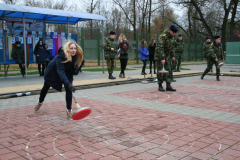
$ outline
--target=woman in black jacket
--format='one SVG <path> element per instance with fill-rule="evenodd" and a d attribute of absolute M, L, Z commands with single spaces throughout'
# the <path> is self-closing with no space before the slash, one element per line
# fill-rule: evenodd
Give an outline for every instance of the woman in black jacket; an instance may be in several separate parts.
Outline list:
<path fill-rule="evenodd" d="M 149 56 L 150 68 L 150 75 L 152 72 L 152 62 L 154 65 L 154 74 L 156 74 L 155 70 L 156 68 L 154 57 L 156 44 L 155 41 L 155 40 L 156 39 L 152 38 L 150 43 L 149 44 L 148 48 L 149 52 Z"/>
<path fill-rule="evenodd" d="M 34 53 L 36 57 L 36 61 L 38 64 L 38 69 L 40 76 L 44 76 L 44 71 L 46 67 L 46 49 L 44 45 L 43 46 L 43 42 L 44 41 L 40 40 L 35 47 L 34 52 Z M 42 73 L 41 70 L 41 64 L 42 66 Z"/>
<path fill-rule="evenodd" d="M 65 88 L 66 94 L 66 99 L 67 115 L 70 120 L 72 117 L 72 110 L 71 106 L 72 102 L 72 92 L 75 92 L 75 88 L 72 85 L 73 79 L 73 75 L 77 75 L 79 71 L 79 68 L 83 59 L 83 52 L 80 46 L 78 46 L 75 42 L 69 41 L 65 44 L 65 45 L 58 50 L 58 55 L 49 63 L 45 73 L 44 78 L 45 80 L 44 85 L 41 91 L 38 104 L 37 104 L 34 109 L 34 113 L 38 111 L 42 105 L 45 97 L 50 87 L 51 87 L 56 90 L 61 92 L 62 90 L 62 85 L 63 83 Z"/>

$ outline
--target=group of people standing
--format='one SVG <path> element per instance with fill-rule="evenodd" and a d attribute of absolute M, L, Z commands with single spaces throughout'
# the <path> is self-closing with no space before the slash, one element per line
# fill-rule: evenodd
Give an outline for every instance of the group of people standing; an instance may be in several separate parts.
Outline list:
<path fill-rule="evenodd" d="M 51 54 L 49 50 L 48 51 L 48 46 L 47 44 L 43 44 L 43 42 L 44 41 L 40 40 L 35 47 L 34 52 L 35 57 L 36 55 L 36 61 L 38 65 L 38 69 L 39 73 L 40 76 L 44 76 L 44 73 L 45 69 L 50 61 L 54 58 Z M 20 67 L 20 71 L 23 77 L 25 74 L 25 65 L 24 50 L 21 46 L 21 42 L 20 41 L 16 41 L 16 45 L 12 51 L 11 55 L 12 57 L 16 62 L 19 66 Z M 27 59 L 27 67 L 29 66 L 29 62 Z"/>
<path fill-rule="evenodd" d="M 73 75 L 77 75 L 81 70 L 81 65 L 83 61 L 83 52 L 80 46 L 76 42 L 69 41 L 58 50 L 58 55 L 49 63 L 52 58 L 47 46 L 41 39 L 37 44 L 34 50 L 34 55 L 36 56 L 36 60 L 38 64 L 38 68 L 40 76 L 44 76 L 44 83 L 40 94 L 38 103 L 34 108 L 34 112 L 38 112 L 43 103 L 49 89 L 51 87 L 61 92 L 63 83 L 66 91 L 66 100 L 67 116 L 70 120 L 72 117 L 72 92 L 76 92 L 72 84 L 73 82 Z M 165 77 L 167 91 L 177 91 L 171 85 L 171 70 L 181 71 L 180 70 L 181 61 L 184 48 L 183 35 L 178 33 L 178 38 L 174 41 L 174 36 L 179 30 L 177 25 L 173 24 L 161 34 L 157 40 L 152 39 L 147 48 L 146 40 L 142 40 L 139 45 L 140 57 L 141 61 L 143 61 L 142 75 L 146 74 L 145 70 L 148 59 L 150 62 L 150 73 L 152 73 L 152 63 L 154 66 L 154 74 L 157 74 L 158 84 L 158 91 L 166 91 L 163 87 L 163 74 L 158 72 L 165 68 L 168 72 Z M 117 79 L 112 75 L 114 67 L 114 62 L 116 54 L 119 58 L 121 63 L 121 71 L 119 75 L 120 78 L 125 78 L 125 70 L 127 65 L 128 59 L 129 42 L 124 34 L 120 34 L 118 44 L 114 39 L 116 38 L 116 34 L 114 31 L 110 31 L 110 36 L 106 38 L 104 43 L 105 57 L 108 67 L 109 79 Z M 204 45 L 204 55 L 207 60 L 207 67 L 201 77 L 202 80 L 215 63 L 216 69 L 217 81 L 220 81 L 219 77 L 220 75 L 220 70 L 217 66 L 220 59 L 224 62 L 222 45 L 221 43 L 221 35 L 215 35 L 214 38 L 215 39 L 212 43 L 210 36 L 206 37 L 206 42 Z M 17 41 L 16 46 L 12 51 L 12 57 L 19 65 L 23 76 L 25 73 L 24 68 L 25 61 L 24 56 L 24 52 L 19 41 Z M 48 66 L 44 75 L 46 65 Z M 170 65 L 173 60 L 173 67 Z M 30 65 L 28 61 L 26 65 Z M 155 68 L 157 68 L 157 72 L 155 72 Z"/>

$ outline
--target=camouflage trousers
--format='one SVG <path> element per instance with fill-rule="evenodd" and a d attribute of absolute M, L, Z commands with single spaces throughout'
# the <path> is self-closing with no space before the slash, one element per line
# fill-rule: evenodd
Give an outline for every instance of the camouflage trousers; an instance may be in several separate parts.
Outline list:
<path fill-rule="evenodd" d="M 210 62 L 210 58 L 206 58 L 207 62 L 207 67 Z M 212 64 L 211 71 L 213 69 L 213 65 Z"/>
<path fill-rule="evenodd" d="M 182 59 L 182 53 L 176 53 L 175 56 L 175 60 L 173 64 L 172 63 L 173 69 L 175 69 L 177 68 L 175 67 L 180 68 L 181 63 Z"/>
<path fill-rule="evenodd" d="M 215 64 L 216 68 L 216 75 L 219 76 L 220 76 L 220 68 L 217 68 L 218 64 L 218 62 L 216 62 L 216 61 L 212 59 L 208 59 L 208 64 L 207 62 L 208 65 L 204 72 L 205 75 L 211 70 L 213 65 Z"/>
<path fill-rule="evenodd" d="M 163 74 L 158 72 L 163 69 L 163 65 L 161 61 L 156 61 L 157 65 L 157 75 L 158 83 L 163 83 Z M 170 72 L 171 74 L 170 63 L 169 62 L 165 62 L 164 67 L 166 71 L 167 69 L 168 73 L 166 75 L 166 81 L 167 83 L 171 83 L 171 76 Z"/>
<path fill-rule="evenodd" d="M 24 58 L 19 58 L 14 60 L 16 61 L 16 62 L 19 66 L 21 70 L 24 70 L 25 68 L 25 62 Z M 27 60 L 27 68 L 29 66 L 29 62 Z"/>
<path fill-rule="evenodd" d="M 116 59 L 112 58 L 111 59 L 109 58 L 107 59 L 105 59 L 107 63 L 108 69 L 108 73 L 111 74 L 113 73 L 114 65 L 114 60 Z"/>

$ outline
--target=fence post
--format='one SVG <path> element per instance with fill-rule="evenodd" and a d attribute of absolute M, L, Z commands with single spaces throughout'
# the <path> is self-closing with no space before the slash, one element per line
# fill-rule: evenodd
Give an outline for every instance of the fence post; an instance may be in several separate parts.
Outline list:
<path fill-rule="evenodd" d="M 81 28 L 81 46 L 84 54 L 84 28 Z"/>
<path fill-rule="evenodd" d="M 139 52 L 138 51 L 138 42 L 139 44 L 138 39 L 138 30 L 136 33 L 136 47 L 135 54 L 136 52 L 136 57 L 137 65 L 139 63 L 138 56 Z"/>
<path fill-rule="evenodd" d="M 150 33 L 147 33 L 147 46 L 149 44 L 150 38 Z"/>
<path fill-rule="evenodd" d="M 100 42 L 100 29 L 97 29 L 97 43 L 98 53 L 97 57 L 98 55 L 98 66 L 100 66 L 100 49 L 101 51 Z"/>
<path fill-rule="evenodd" d="M 195 63 L 197 61 L 196 57 L 197 49 L 197 36 L 195 39 Z"/>
<path fill-rule="evenodd" d="M 189 47 L 188 51 L 189 55 L 189 62 L 190 60 L 190 56 L 191 44 L 191 37 L 189 35 Z"/>
<path fill-rule="evenodd" d="M 201 51 L 201 61 L 203 61 L 203 40 L 202 38 Z"/>

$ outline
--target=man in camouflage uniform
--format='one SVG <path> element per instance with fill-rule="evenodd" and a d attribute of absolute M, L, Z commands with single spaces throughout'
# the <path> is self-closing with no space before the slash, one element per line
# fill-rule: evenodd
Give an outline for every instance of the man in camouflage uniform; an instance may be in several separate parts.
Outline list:
<path fill-rule="evenodd" d="M 173 24 L 172 24 L 169 29 L 166 29 L 163 34 L 161 34 L 158 38 L 155 51 L 155 60 L 157 63 L 157 75 L 159 86 L 159 91 L 165 91 L 161 84 L 163 83 L 162 74 L 158 72 L 163 69 L 163 64 L 165 69 L 166 70 L 170 73 L 166 74 L 166 84 L 167 82 L 166 90 L 169 91 L 176 91 L 176 89 L 173 89 L 170 84 L 171 84 L 171 75 L 170 77 L 171 72 L 170 63 L 169 64 L 170 57 L 171 55 L 173 62 L 175 59 L 175 54 L 173 46 L 173 37 L 178 31 L 179 30 L 177 25 Z"/>
<path fill-rule="evenodd" d="M 209 46 L 210 46 L 212 42 L 211 43 L 211 38 L 212 37 L 208 36 L 206 38 L 206 43 L 204 43 L 203 50 L 203 55 L 205 59 L 206 57 L 207 63 L 207 67 L 209 63 L 208 52 Z M 212 66 L 211 68 L 211 73 L 212 71 Z"/>
<path fill-rule="evenodd" d="M 182 34 L 178 34 L 178 38 L 179 39 L 175 40 L 174 45 L 175 53 L 175 57 L 176 59 L 174 63 L 174 68 L 173 66 L 174 70 L 172 71 L 176 72 L 180 72 L 179 68 L 180 68 L 181 63 L 182 59 L 182 55 L 184 50 L 184 45 L 183 36 Z M 177 67 L 177 71 L 176 69 Z"/>
<path fill-rule="evenodd" d="M 220 73 L 220 68 L 217 68 L 220 59 L 221 59 L 223 63 L 224 61 L 223 54 L 223 50 L 221 42 L 221 36 L 219 35 L 215 35 L 214 37 L 215 41 L 211 43 L 211 45 L 209 47 L 208 51 L 208 55 L 209 61 L 208 66 L 204 72 L 201 77 L 201 79 L 203 79 L 205 75 L 209 72 L 213 64 L 215 64 L 216 68 L 216 80 L 219 81 L 221 80 L 219 79 Z"/>
<path fill-rule="evenodd" d="M 24 76 L 25 72 L 25 64 L 24 66 L 25 62 L 24 54 L 24 50 L 25 49 L 21 48 L 21 43 L 20 41 L 16 41 L 16 46 L 12 51 L 11 55 L 14 60 L 15 58 L 16 63 L 20 65 L 19 66 L 21 70 L 22 71 L 20 71 L 23 76 Z M 29 64 L 29 63 L 27 60 L 27 68 Z"/>
<path fill-rule="evenodd" d="M 112 76 L 112 75 L 114 67 L 114 63 L 115 57 L 117 53 L 117 46 L 116 41 L 113 40 L 116 38 L 116 34 L 115 31 L 110 31 L 110 35 L 109 37 L 105 39 L 103 48 L 104 48 L 105 59 L 107 63 L 109 76 L 109 79 L 115 79 L 117 78 Z"/>

